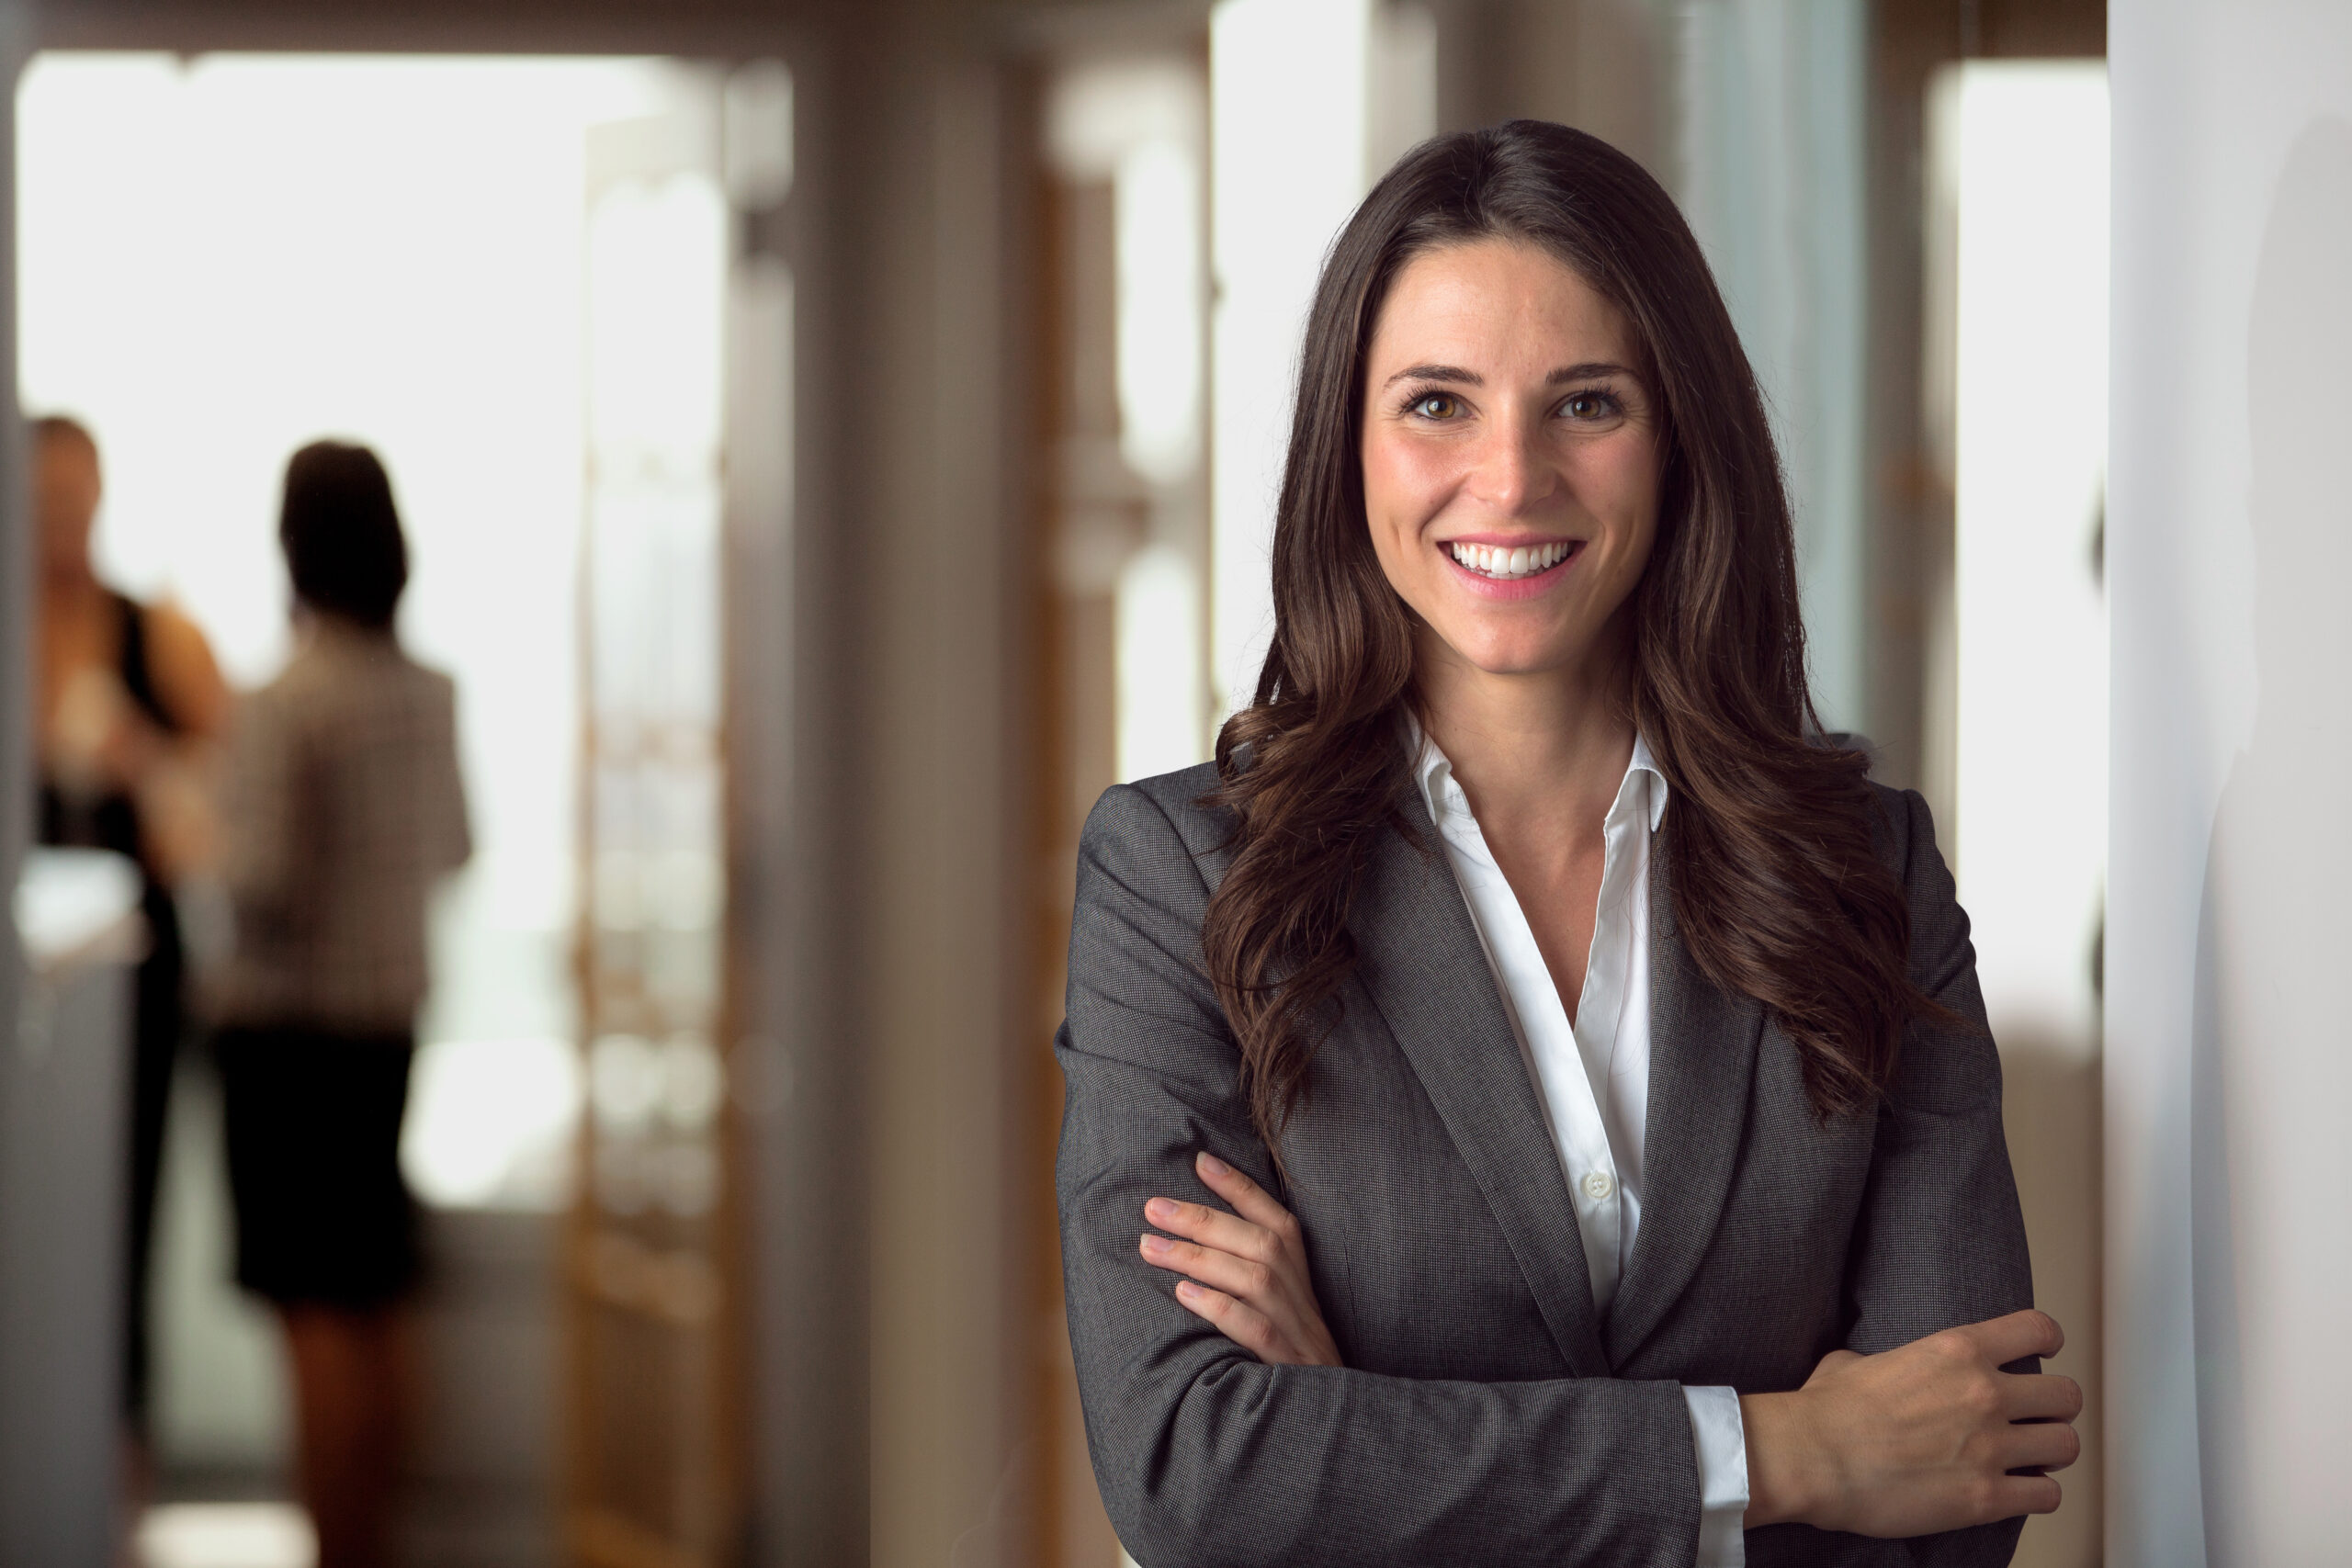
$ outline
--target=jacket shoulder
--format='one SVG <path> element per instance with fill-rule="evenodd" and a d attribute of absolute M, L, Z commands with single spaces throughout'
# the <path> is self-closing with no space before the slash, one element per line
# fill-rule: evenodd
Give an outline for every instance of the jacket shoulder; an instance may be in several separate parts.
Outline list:
<path fill-rule="evenodd" d="M 1883 863 L 1907 887 L 1923 870 L 1916 861 L 1916 846 L 1922 842 L 1934 846 L 1933 823 L 1924 797 L 1917 790 L 1897 788 L 1866 773 L 1872 842 Z M 1829 750 L 1860 752 L 1875 767 L 1879 750 L 1868 736 L 1851 731 L 1824 731 L 1811 737 L 1814 744 Z M 1940 858 L 1930 857 L 1939 869 Z"/>
<path fill-rule="evenodd" d="M 1906 888 L 1915 888 L 1923 876 L 1932 878 L 1944 871 L 1930 810 L 1918 790 L 1895 788 L 1873 779 L 1867 781 L 1871 801 L 1873 840 L 1885 864 Z"/>
<path fill-rule="evenodd" d="M 1083 839 L 1089 849 L 1122 848 L 1133 852 L 1154 839 L 1172 839 L 1197 865 L 1204 879 L 1212 888 L 1220 877 L 1226 858 L 1223 852 L 1233 833 L 1234 815 L 1225 808 L 1202 805 L 1202 799 L 1219 785 L 1215 763 L 1204 763 L 1111 787 L 1098 800 L 1087 820 Z"/>

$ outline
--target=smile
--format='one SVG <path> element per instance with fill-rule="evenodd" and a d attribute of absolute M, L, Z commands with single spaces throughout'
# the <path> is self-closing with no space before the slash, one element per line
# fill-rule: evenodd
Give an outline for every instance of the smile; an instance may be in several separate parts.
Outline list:
<path fill-rule="evenodd" d="M 1493 547 L 1456 541 L 1444 546 L 1455 562 L 1466 570 L 1495 581 L 1512 581 L 1535 576 L 1556 567 L 1575 554 L 1583 541 L 1567 539 L 1519 547 Z"/>

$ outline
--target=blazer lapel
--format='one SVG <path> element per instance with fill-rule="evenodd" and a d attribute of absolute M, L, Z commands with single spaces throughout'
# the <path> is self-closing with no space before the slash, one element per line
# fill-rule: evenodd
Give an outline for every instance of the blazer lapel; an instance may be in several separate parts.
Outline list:
<path fill-rule="evenodd" d="M 1654 844 L 1649 889 L 1651 937 L 1650 1079 L 1643 1166 L 1645 1188 L 1640 1232 L 1605 1327 L 1605 1340 L 1612 1364 L 1623 1365 L 1658 1325 L 1695 1276 L 1714 1235 L 1744 1145 L 1749 1095 L 1764 1019 L 1762 1005 L 1750 997 L 1724 993 L 1701 972 L 1678 934 L 1662 843 Z"/>
<path fill-rule="evenodd" d="M 1352 928 L 1358 945 L 1356 976 L 1412 1066 L 1492 1212 L 1569 1369 L 1575 1376 L 1607 1375 L 1585 1258 L 1559 1159 L 1475 927 L 1420 801 L 1408 807 L 1431 847 L 1426 853 L 1396 832 L 1382 833 L 1361 886 Z"/>

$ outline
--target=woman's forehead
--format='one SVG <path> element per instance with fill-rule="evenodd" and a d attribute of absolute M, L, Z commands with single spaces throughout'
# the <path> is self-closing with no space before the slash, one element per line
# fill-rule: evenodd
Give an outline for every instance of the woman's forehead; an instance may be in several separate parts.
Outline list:
<path fill-rule="evenodd" d="M 1523 361 L 1540 376 L 1555 364 L 1596 362 L 1633 363 L 1634 344 L 1623 310 L 1564 262 L 1538 245 L 1505 238 L 1488 238 L 1430 249 L 1412 258 L 1399 273 L 1380 310 L 1371 347 L 1375 380 L 1386 373 L 1380 366 L 1431 363 L 1508 375 Z"/>

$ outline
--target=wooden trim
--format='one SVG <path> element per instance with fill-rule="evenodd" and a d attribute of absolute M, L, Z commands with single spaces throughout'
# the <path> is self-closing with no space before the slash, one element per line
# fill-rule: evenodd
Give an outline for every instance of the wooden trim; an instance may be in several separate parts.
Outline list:
<path fill-rule="evenodd" d="M 567 1517 L 566 1542 L 581 1568 L 714 1568 L 713 1560 L 675 1548 L 617 1512 L 591 1505 L 575 1510 Z"/>

